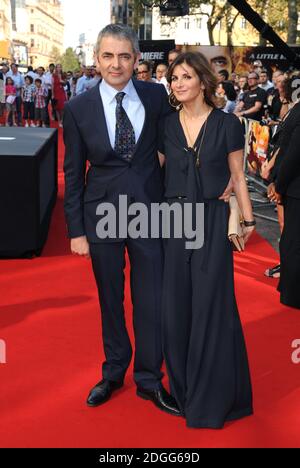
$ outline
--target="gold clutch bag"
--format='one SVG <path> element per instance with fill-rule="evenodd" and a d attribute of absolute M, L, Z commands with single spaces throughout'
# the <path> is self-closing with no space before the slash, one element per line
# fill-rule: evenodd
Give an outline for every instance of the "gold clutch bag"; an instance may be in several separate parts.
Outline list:
<path fill-rule="evenodd" d="M 234 250 L 241 252 L 245 250 L 245 244 L 243 234 L 243 217 L 240 209 L 235 195 L 231 195 L 229 203 L 230 209 L 229 221 L 228 226 L 228 237 L 232 244 Z"/>

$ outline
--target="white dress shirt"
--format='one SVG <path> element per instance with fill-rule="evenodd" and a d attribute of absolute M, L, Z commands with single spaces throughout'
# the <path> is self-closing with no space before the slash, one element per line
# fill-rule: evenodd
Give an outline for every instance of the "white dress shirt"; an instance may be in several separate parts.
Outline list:
<path fill-rule="evenodd" d="M 131 80 L 130 80 L 122 91 L 125 95 L 122 102 L 123 107 L 134 129 L 136 142 L 138 142 L 141 135 L 145 120 L 145 110 L 143 105 Z M 102 98 L 107 127 L 112 148 L 116 147 L 115 146 L 116 120 L 116 107 L 117 103 L 115 98 L 119 91 L 112 87 L 103 80 L 102 80 L 99 86 L 101 98 Z"/>
<path fill-rule="evenodd" d="M 44 83 L 44 84 L 47 88 L 49 90 L 53 89 L 52 88 L 52 78 L 53 76 L 51 72 L 49 71 L 47 72 L 43 75 L 45 80 Z"/>
<path fill-rule="evenodd" d="M 33 71 L 30 71 L 25 74 L 25 79 L 28 75 L 29 76 L 33 79 L 33 85 L 35 81 L 35 79 L 39 77 L 39 75 Z"/>

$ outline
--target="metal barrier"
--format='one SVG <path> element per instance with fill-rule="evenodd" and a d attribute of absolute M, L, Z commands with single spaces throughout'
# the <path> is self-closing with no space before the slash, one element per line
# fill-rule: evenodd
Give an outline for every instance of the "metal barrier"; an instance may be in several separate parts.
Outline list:
<path fill-rule="evenodd" d="M 274 212 L 276 205 L 272 202 L 269 201 L 266 197 L 267 187 L 263 181 L 262 178 L 250 172 L 249 169 L 248 158 L 250 141 L 249 143 L 250 131 L 250 121 L 245 118 L 240 118 L 243 124 L 245 129 L 245 137 L 244 160 L 244 170 L 252 204 L 255 216 L 259 218 L 274 222 L 278 222 L 277 216 L 273 215 L 273 216 L 260 213 L 258 210 L 263 209 L 268 209 Z M 256 197 L 260 194 L 261 198 Z"/>

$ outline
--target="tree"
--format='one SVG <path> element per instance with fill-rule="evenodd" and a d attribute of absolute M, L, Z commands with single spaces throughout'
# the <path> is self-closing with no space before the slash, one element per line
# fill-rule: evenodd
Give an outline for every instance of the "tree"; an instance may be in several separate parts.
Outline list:
<path fill-rule="evenodd" d="M 232 36 L 234 25 L 239 15 L 239 12 L 232 7 L 231 5 L 227 5 L 226 16 L 226 20 L 227 40 L 227 46 L 233 46 Z"/>
<path fill-rule="evenodd" d="M 295 44 L 297 41 L 298 30 L 297 32 L 299 14 L 298 13 L 298 9 L 300 6 L 300 2 L 296 0 L 288 0 L 288 16 L 289 20 L 288 25 L 288 35 L 287 42 L 290 44 Z"/>
<path fill-rule="evenodd" d="M 55 64 L 60 62 L 61 58 L 61 54 L 58 48 L 54 46 L 53 47 L 51 51 L 51 59 Z"/>
<path fill-rule="evenodd" d="M 275 31 L 283 40 L 293 44 L 296 43 L 297 37 L 298 11 L 300 7 L 300 0 L 247 0 L 252 7 Z M 215 29 L 220 22 L 225 20 L 227 35 L 227 45 L 232 45 L 232 35 L 237 18 L 241 15 L 227 0 L 189 0 L 190 10 L 190 15 L 200 14 L 206 16 L 208 20 L 207 25 L 210 45 L 214 45 L 214 33 Z M 266 45 L 266 41 L 260 34 L 259 41 L 259 45 Z M 134 0 L 136 7 L 141 6 L 142 0 Z M 168 22 L 172 23 L 177 20 L 169 17 Z M 138 21 L 139 13 L 136 8 L 136 21 Z M 249 27 L 254 29 L 250 24 Z"/>
<path fill-rule="evenodd" d="M 215 45 L 214 36 L 214 31 L 219 22 L 225 17 L 228 9 L 228 4 L 226 0 L 190 0 L 189 5 L 190 3 L 191 14 L 196 13 L 204 15 L 208 17 L 207 26 L 208 32 L 210 45 Z M 211 8 L 209 13 L 206 8 L 204 11 L 203 9 L 204 4 L 206 6 L 210 4 Z"/>
<path fill-rule="evenodd" d="M 60 57 L 60 61 L 62 65 L 63 70 L 68 70 L 73 71 L 81 67 L 78 58 L 78 57 L 74 51 L 70 46 L 69 48 L 67 48 L 64 54 Z"/>

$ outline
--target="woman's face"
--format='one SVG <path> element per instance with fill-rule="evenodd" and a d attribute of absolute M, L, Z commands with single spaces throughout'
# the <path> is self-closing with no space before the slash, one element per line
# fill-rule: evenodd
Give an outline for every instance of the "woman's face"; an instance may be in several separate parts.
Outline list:
<path fill-rule="evenodd" d="M 277 77 L 275 83 L 276 87 L 279 91 L 283 91 L 285 79 L 284 75 L 281 75 Z"/>
<path fill-rule="evenodd" d="M 246 86 L 247 82 L 247 78 L 245 77 L 241 77 L 239 80 L 239 86 L 242 91 Z"/>
<path fill-rule="evenodd" d="M 226 95 L 225 94 L 225 91 L 223 87 L 222 83 L 219 83 L 216 91 L 217 93 L 217 95 L 222 96 Z"/>
<path fill-rule="evenodd" d="M 204 87 L 194 69 L 185 63 L 175 66 L 171 80 L 171 88 L 177 100 L 182 103 L 186 103 L 191 102 L 195 100 L 203 93 Z"/>
<path fill-rule="evenodd" d="M 60 74 L 62 71 L 62 66 L 58 64 L 56 67 L 56 72 Z"/>

